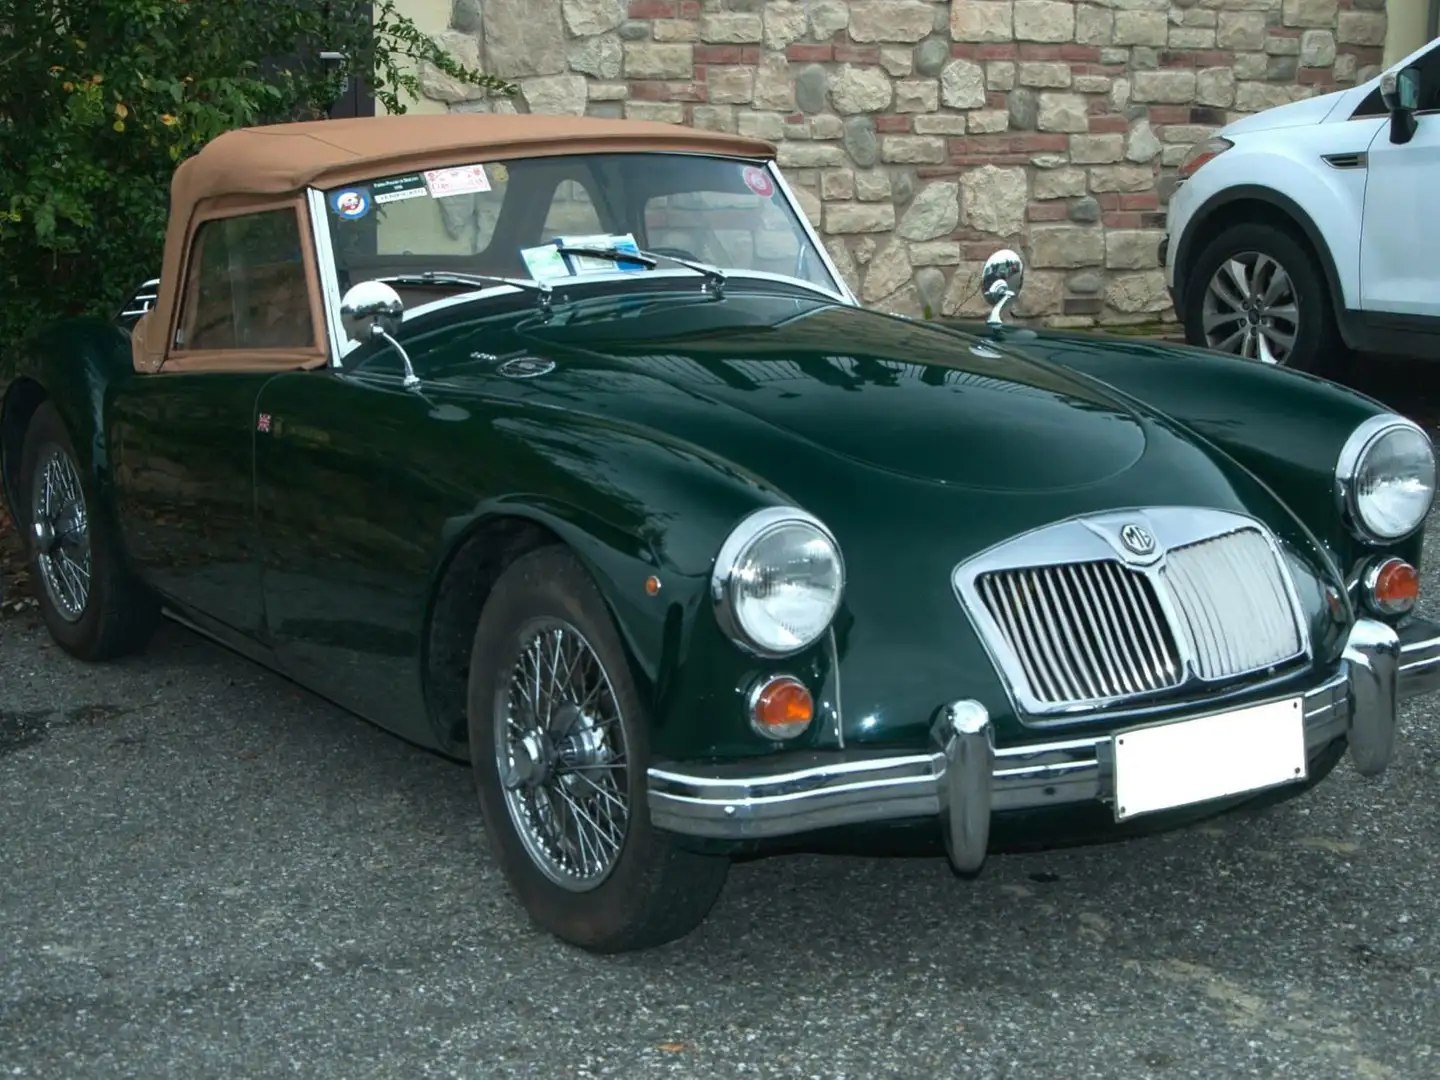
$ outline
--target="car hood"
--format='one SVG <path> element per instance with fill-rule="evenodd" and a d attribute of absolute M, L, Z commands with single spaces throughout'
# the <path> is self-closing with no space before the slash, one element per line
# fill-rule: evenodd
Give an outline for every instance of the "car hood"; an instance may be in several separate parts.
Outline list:
<path fill-rule="evenodd" d="M 1326 118 L 1347 91 L 1341 90 L 1318 96 L 1299 100 L 1275 107 L 1244 117 L 1225 126 L 1217 134 L 1224 136 L 1245 134 L 1282 128 L 1320 124 Z"/>
<path fill-rule="evenodd" d="M 1309 567 L 1299 579 L 1307 608 L 1324 616 L 1316 582 L 1324 572 L 1301 523 L 1243 468 L 1188 428 L 1101 382 L 1024 351 L 1032 340 L 1014 327 L 1000 340 L 814 299 L 747 293 L 734 281 L 723 300 L 648 295 L 556 306 L 554 317 L 447 324 L 430 337 L 422 326 L 406 322 L 424 371 L 426 401 L 472 409 L 484 398 L 486 431 L 517 476 L 572 503 L 596 499 L 617 517 L 638 516 L 661 564 L 682 576 L 702 581 L 714 562 L 716 539 L 758 503 L 784 500 L 818 515 L 836 535 L 847 564 L 846 604 L 837 619 L 837 647 L 845 667 L 846 739 L 921 744 L 936 701 L 975 696 L 998 718 L 1010 707 L 982 647 L 954 594 L 954 568 L 979 553 L 1054 522 L 1098 512 L 1175 505 L 1225 510 L 1259 518 Z M 538 478 L 564 474 L 566 487 Z"/>
<path fill-rule="evenodd" d="M 899 476 L 964 489 L 1015 492 L 1064 491 L 1103 482 L 1129 469 L 1144 454 L 1148 439 L 1142 416 L 1097 384 L 1051 365 L 1000 352 L 988 344 L 864 310 L 779 297 L 747 297 L 628 315 L 596 309 L 584 317 L 532 326 L 522 336 L 528 353 L 557 363 L 556 389 L 579 380 L 591 382 L 587 396 L 598 397 L 606 414 L 628 413 L 644 423 L 662 423 L 668 407 L 647 407 L 678 394 L 707 403 L 713 413 L 731 410 L 837 457 Z M 1064 445 L 1066 453 L 1039 454 L 1038 448 Z"/>

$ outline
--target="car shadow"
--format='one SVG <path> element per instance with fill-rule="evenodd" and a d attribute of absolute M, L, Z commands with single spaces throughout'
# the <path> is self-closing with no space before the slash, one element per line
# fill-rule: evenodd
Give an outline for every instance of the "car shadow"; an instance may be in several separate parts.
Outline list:
<path fill-rule="evenodd" d="M 468 768 L 416 748 L 181 627 L 167 623 L 145 655 L 120 662 L 102 681 L 171 688 L 147 705 L 128 706 L 115 688 L 86 684 L 117 705 L 97 723 L 94 706 L 59 710 L 55 723 L 86 722 L 88 737 L 106 737 L 132 755 L 185 738 L 185 756 L 222 805 L 192 807 L 197 816 L 253 800 L 257 816 L 248 839 L 264 857 L 255 867 L 253 887 L 263 892 L 268 878 L 283 882 L 304 869 L 286 865 L 286 851 L 333 847 L 330 890 L 394 892 L 434 912 L 478 945 L 520 938 L 580 972 L 618 966 L 664 981 L 703 964 L 717 984 L 738 987 L 777 979 L 803 993 L 805 982 L 826 973 L 849 979 L 943 970 L 970 991 L 1035 992 L 1031 969 L 1061 967 L 1076 948 L 1099 953 L 1142 974 L 1195 978 L 1184 957 L 1208 956 L 1217 969 L 1274 939 L 1327 941 L 1344 962 L 1366 963 L 1385 956 L 1383 942 L 1365 932 L 1374 912 L 1373 874 L 1348 870 L 1378 857 L 1354 841 L 1349 813 L 1356 805 L 1376 814 L 1405 812 L 1389 781 L 1363 782 L 1344 763 L 1320 789 L 1257 814 L 1238 814 L 1172 833 L 1097 847 L 995 856 L 976 880 L 958 880 L 942 857 L 783 855 L 737 864 L 710 918 L 691 935 L 659 950 L 599 958 L 568 948 L 530 925 L 489 856 Z M 166 791 L 137 771 L 128 790 L 131 804 L 166 802 Z M 332 929 L 337 946 L 357 928 L 343 921 Z M 205 708 L 183 713 L 178 703 L 196 695 Z M 1222 941 L 1208 933 L 1218 919 L 1227 927 Z M 276 896 L 270 904 L 282 910 L 299 899 Z M 375 949 L 402 948 L 400 941 L 374 940 Z M 48 643 L 36 621 L 32 645 Z"/>

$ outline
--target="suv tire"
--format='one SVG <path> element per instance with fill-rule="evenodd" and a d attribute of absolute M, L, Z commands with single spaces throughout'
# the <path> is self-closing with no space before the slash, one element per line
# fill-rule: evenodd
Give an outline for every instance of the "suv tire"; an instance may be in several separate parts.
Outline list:
<path fill-rule="evenodd" d="M 1332 300 L 1316 256 L 1288 232 L 1272 225 L 1244 222 L 1228 227 L 1202 248 L 1187 274 L 1181 314 L 1188 343 L 1331 378 L 1341 376 L 1350 356 L 1336 325 Z"/>

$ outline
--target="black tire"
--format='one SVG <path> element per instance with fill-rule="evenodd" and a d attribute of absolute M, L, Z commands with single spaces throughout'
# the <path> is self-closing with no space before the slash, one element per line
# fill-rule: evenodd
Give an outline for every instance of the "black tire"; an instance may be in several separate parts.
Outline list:
<path fill-rule="evenodd" d="M 599 591 L 577 559 L 563 546 L 548 546 L 521 557 L 502 574 L 484 608 L 474 637 L 468 691 L 468 725 L 471 763 L 490 848 L 517 898 L 535 924 L 566 942 L 596 953 L 616 953 L 658 946 L 687 935 L 707 917 L 725 885 L 730 859 L 687 851 L 651 824 L 646 801 L 649 715 L 632 679 L 623 647 Z M 502 784 L 495 741 L 497 715 L 508 694 L 512 672 L 538 620 L 560 620 L 581 635 L 604 671 L 623 732 L 625 756 L 624 785 L 628 800 L 628 821 L 609 875 L 583 892 L 558 885 L 530 852 L 513 819 Z"/>
<path fill-rule="evenodd" d="M 1213 278 L 1227 261 L 1262 256 L 1278 263 L 1290 280 L 1297 314 L 1294 328 L 1294 345 L 1281 363 L 1286 367 L 1333 379 L 1342 377 L 1348 370 L 1350 355 L 1337 328 L 1333 300 L 1316 255 L 1285 230 L 1269 225 L 1245 222 L 1228 227 L 1202 248 L 1187 272 L 1180 313 L 1188 344 L 1215 349 L 1225 342 L 1211 340 L 1204 329 L 1206 293 Z M 1239 346 L 1222 350 L 1239 353 Z M 1239 329 L 1242 323 L 1226 324 Z"/>
<path fill-rule="evenodd" d="M 26 550 L 42 616 L 52 638 L 67 652 L 80 659 L 93 662 L 116 658 L 144 650 L 161 618 L 159 604 L 154 594 L 127 571 L 113 528 L 98 509 L 93 484 L 76 453 L 71 438 L 52 403 L 42 402 L 29 423 L 21 456 L 17 518 L 24 516 Z M 57 453 L 67 459 L 80 489 L 89 544 L 90 568 L 84 603 L 65 613 L 52 593 L 35 530 L 34 495 L 42 466 Z"/>

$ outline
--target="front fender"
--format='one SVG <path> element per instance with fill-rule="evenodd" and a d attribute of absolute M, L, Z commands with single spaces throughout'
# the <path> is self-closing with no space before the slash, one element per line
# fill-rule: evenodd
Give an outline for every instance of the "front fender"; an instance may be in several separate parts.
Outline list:
<path fill-rule="evenodd" d="M 751 730 L 744 712 L 745 695 L 760 675 L 784 670 L 808 682 L 817 702 L 831 700 L 832 654 L 828 640 L 781 662 L 752 657 L 729 640 L 718 623 L 709 594 L 710 572 L 721 544 L 738 521 L 759 507 L 792 503 L 782 490 L 707 450 L 637 426 L 575 415 L 540 420 L 531 413 L 493 419 L 495 434 L 511 438 L 532 460 L 517 464 L 527 475 L 524 488 L 513 482 L 507 494 L 479 502 L 470 512 L 447 523 L 437 579 L 470 536 L 501 518 L 522 518 L 554 534 L 570 548 L 595 580 L 629 653 L 632 669 L 651 710 L 651 751 L 659 761 L 756 757 L 782 748 Z M 823 715 L 787 749 L 819 745 L 834 728 L 835 716 Z M 654 595 L 645 586 L 652 575 L 660 581 Z"/>
<path fill-rule="evenodd" d="M 1331 167 L 1323 159 L 1364 153 L 1375 136 L 1377 124 L 1359 121 L 1346 125 L 1326 124 L 1286 130 L 1284 139 L 1267 139 L 1264 132 L 1237 135 L 1235 148 L 1195 172 L 1172 197 L 1171 226 L 1175 231 L 1174 280 L 1177 296 L 1185 287 L 1190 265 L 1230 211 L 1245 202 L 1262 204 L 1269 218 L 1287 218 L 1300 229 L 1320 258 L 1336 309 L 1359 307 L 1359 250 L 1366 175 L 1364 168 Z M 1264 183 L 1234 183 L 1243 170 L 1244 177 L 1264 177 Z M 1324 222 L 1323 231 L 1314 223 Z"/>
<path fill-rule="evenodd" d="M 1343 580 L 1358 561 L 1378 553 L 1392 553 L 1419 566 L 1423 547 L 1423 529 L 1393 545 L 1373 545 L 1355 538 L 1346 527 L 1336 497 L 1334 475 L 1340 452 L 1348 436 L 1367 418 L 1394 410 L 1372 398 L 1316 376 L 1188 346 L 1079 333 L 1043 331 L 1022 335 L 1006 330 L 1007 345 L 1094 378 L 1129 396 L 1140 407 L 1164 414 L 1218 448 L 1268 488 L 1314 536 Z"/>

